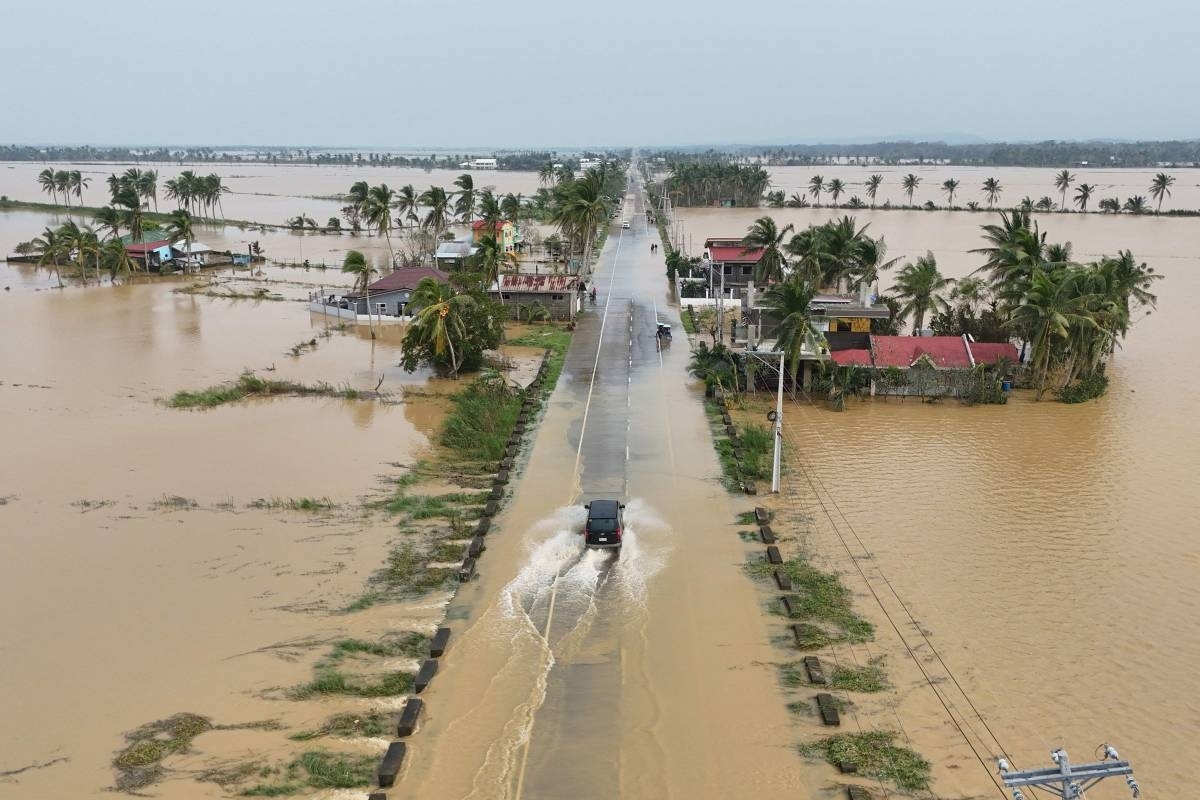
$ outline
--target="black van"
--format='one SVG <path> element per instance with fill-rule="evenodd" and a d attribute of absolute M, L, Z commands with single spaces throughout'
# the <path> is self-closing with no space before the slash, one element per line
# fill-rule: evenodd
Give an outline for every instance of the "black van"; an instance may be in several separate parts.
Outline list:
<path fill-rule="evenodd" d="M 623 511 L 625 505 L 614 500 L 593 500 L 584 506 L 588 511 L 588 517 L 583 532 L 586 547 L 616 549 L 621 547 L 623 534 Z"/>

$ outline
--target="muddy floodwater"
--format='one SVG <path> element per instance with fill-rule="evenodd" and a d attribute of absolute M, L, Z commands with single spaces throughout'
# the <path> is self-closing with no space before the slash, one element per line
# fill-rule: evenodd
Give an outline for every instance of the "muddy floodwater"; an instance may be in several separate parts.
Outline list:
<path fill-rule="evenodd" d="M 965 689 L 1002 745 L 1023 769 L 1048 763 L 1049 749 L 1064 745 L 1076 760 L 1091 760 L 1096 744 L 1111 741 L 1133 762 L 1141 784 L 1165 796 L 1186 794 L 1191 783 L 1184 766 L 1200 731 L 1200 546 L 1197 539 L 1200 499 L 1193 485 L 1198 461 L 1200 380 L 1194 368 L 1200 343 L 1193 302 L 1200 289 L 1197 220 L 1040 214 L 1035 216 L 1051 242 L 1072 241 L 1076 260 L 1089 260 L 1127 248 L 1167 277 L 1157 284 L 1158 311 L 1137 321 L 1108 367 L 1112 385 L 1104 399 L 1076 406 L 1034 402 L 1020 394 L 1006 406 L 974 408 L 891 400 L 849 404 L 843 414 L 804 404 L 784 408 L 788 435 L 804 466 L 791 471 L 788 509 L 813 520 L 812 549 L 854 581 L 863 611 L 878 608 L 854 564 L 862 565 L 886 599 L 892 597 L 878 575 L 886 575 L 946 663 Z M 931 249 L 945 275 L 960 278 L 978 266 L 979 227 L 990 217 L 963 213 L 842 211 L 887 239 L 889 257 L 914 258 Z M 918 670 L 910 669 L 900 717 L 935 762 L 944 762 L 936 747 L 951 748 L 955 770 L 934 770 L 938 793 L 986 792 L 990 781 Z M 763 212 L 799 228 L 831 218 L 830 210 L 684 210 L 680 214 L 697 241 L 711 235 L 739 235 Z M 951 688 L 950 702 L 975 725 L 968 735 L 985 757 L 998 748 L 963 697 Z M 910 624 L 904 629 L 927 664 L 935 657 Z M 1124 796 L 1121 784 L 1096 791 L 1100 796 Z M 885 633 L 889 622 L 876 609 L 874 620 Z M 908 658 L 899 644 L 893 665 Z"/>
<path fill-rule="evenodd" d="M 0 771 L 31 769 L 0 779 L 0 797 L 96 796 L 114 781 L 109 763 L 126 730 L 186 710 L 225 724 L 276 718 L 303 725 L 325 716 L 306 705 L 265 699 L 264 693 L 309 679 L 313 649 L 332 638 L 392 627 L 369 615 L 353 618 L 333 614 L 355 598 L 386 552 L 393 530 L 387 519 L 363 513 L 362 498 L 381 492 L 381 476 L 396 474 L 427 442 L 441 414 L 435 406 L 320 397 L 259 400 L 202 411 L 171 410 L 156 401 L 180 389 L 199 389 L 237 377 L 244 368 L 261 375 L 373 389 L 379 380 L 400 399 L 405 385 L 422 385 L 428 376 L 400 372 L 394 336 L 372 344 L 352 331 L 322 337 L 323 322 L 299 303 L 236 301 L 174 294 L 172 282 L 34 291 L 39 278 L 28 269 L 1 268 L 3 333 L 0 337 L 0 553 L 0 706 L 6 723 L 0 737 Z M 257 500 L 326 498 L 334 508 L 313 514 L 250 508 Z M 209 745 L 266 753 L 281 734 L 247 732 Z M 165 797 L 220 796 L 216 784 L 165 784 Z M 315 337 L 317 348 L 295 358 L 289 348 Z"/>

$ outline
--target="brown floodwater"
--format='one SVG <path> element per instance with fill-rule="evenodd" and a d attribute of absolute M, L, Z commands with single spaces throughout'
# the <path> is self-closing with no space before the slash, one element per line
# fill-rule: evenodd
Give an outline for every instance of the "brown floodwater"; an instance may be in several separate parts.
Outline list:
<path fill-rule="evenodd" d="M 840 415 L 821 406 L 786 405 L 785 418 L 798 463 L 790 472 L 784 506 L 798 519 L 812 519 L 809 545 L 826 563 L 847 575 L 862 608 L 876 619 L 891 667 L 902 670 L 899 715 L 917 747 L 934 761 L 939 794 L 986 792 L 992 784 L 895 636 L 855 567 L 861 565 L 895 617 L 907 620 L 879 576 L 886 575 L 946 663 L 931 670 L 936 678 L 956 677 L 1000 742 L 1022 768 L 1048 764 L 1049 749 L 1063 745 L 1076 760 L 1091 760 L 1095 746 L 1108 740 L 1133 762 L 1143 789 L 1165 796 L 1185 794 L 1191 782 L 1183 767 L 1200 730 L 1200 619 L 1200 554 L 1196 540 L 1200 501 L 1192 487 L 1200 429 L 1195 412 L 1200 382 L 1191 368 L 1200 340 L 1191 305 L 1200 287 L 1197 220 L 1044 214 L 1037 217 L 1050 241 L 1072 241 L 1076 259 L 1090 259 L 1126 248 L 1167 277 L 1157 285 L 1158 311 L 1138 321 L 1110 364 L 1111 391 L 1101 400 L 1075 406 L 1033 401 L 1021 392 L 1008 405 L 976 408 L 891 401 L 852 402 Z M 859 211 L 854 216 L 888 241 L 889 255 L 913 258 L 932 249 L 945 275 L 961 278 L 980 263 L 967 250 L 980 244 L 977 228 L 989 218 L 970 214 Z M 830 210 L 688 210 L 681 213 L 697 241 L 708 235 L 739 235 L 761 213 L 800 227 L 830 219 Z M 910 623 L 900 627 L 928 665 L 932 652 Z M 973 710 L 951 685 L 949 701 L 969 718 Z M 991 738 L 977 719 L 973 742 Z M 1122 797 L 1121 784 L 1105 791 Z"/>
<path fill-rule="evenodd" d="M 0 703 L 6 723 L 0 737 L 0 773 L 35 767 L 0 780 L 0 797 L 96 796 L 115 780 L 109 763 L 124 731 L 184 710 L 205 714 L 224 724 L 276 718 L 291 726 L 313 727 L 335 709 L 332 704 L 280 702 L 278 688 L 306 681 L 323 642 L 349 635 L 373 638 L 402 628 L 429 629 L 441 614 L 441 601 L 432 597 L 425 608 L 383 607 L 349 617 L 333 614 L 358 595 L 395 535 L 389 519 L 361 511 L 361 499 L 386 491 L 382 480 L 424 447 L 441 416 L 436 404 L 403 402 L 403 387 L 428 383 L 427 373 L 405 374 L 395 366 L 400 351 L 393 335 L 372 343 L 355 331 L 323 337 L 323 321 L 299 303 L 234 301 L 174 294 L 171 282 L 35 291 L 26 281 L 32 268 L 4 268 L 0 304 L 4 334 L 0 339 L 0 519 L 0 664 Z M 252 401 L 204 411 L 172 410 L 156 402 L 179 389 L 198 389 L 233 378 L 245 367 L 269 376 L 373 389 L 381 375 L 395 402 L 292 398 Z M 187 770 L 211 767 L 214 756 L 269 759 L 279 755 L 280 733 L 208 734 L 161 792 L 172 797 L 220 797 L 219 786 L 187 780 Z M 325 497 L 338 506 L 325 514 L 248 509 L 257 499 Z M 317 337 L 317 349 L 294 358 L 290 346 Z"/>

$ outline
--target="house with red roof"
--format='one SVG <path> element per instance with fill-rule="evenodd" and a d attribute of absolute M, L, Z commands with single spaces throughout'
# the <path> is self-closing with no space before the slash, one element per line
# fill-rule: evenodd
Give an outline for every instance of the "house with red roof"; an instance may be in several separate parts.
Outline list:
<path fill-rule="evenodd" d="M 486 235 L 492 235 L 500 242 L 506 252 L 514 252 L 521 240 L 520 232 L 510 220 L 502 220 L 498 223 L 492 224 L 482 220 L 477 220 L 472 223 L 473 240 L 477 245 Z"/>
<path fill-rule="evenodd" d="M 899 370 L 903 377 L 885 380 L 882 387 L 872 380 L 871 393 L 878 391 L 899 395 L 959 395 L 967 384 L 967 374 L 980 365 L 995 367 L 1006 363 L 1017 364 L 1019 356 L 1017 349 L 1012 343 L 976 343 L 966 336 L 892 336 L 870 335 L 866 344 L 855 334 L 847 335 L 830 334 L 827 338 L 830 348 L 829 359 L 840 366 L 852 365 L 880 370 Z"/>
<path fill-rule="evenodd" d="M 705 240 L 704 246 L 706 259 L 711 262 L 714 273 L 714 293 L 722 282 L 726 297 L 733 298 L 740 297 L 745 287 L 753 281 L 755 269 L 763 256 L 763 248 L 747 248 L 743 246 L 741 237 L 729 238 L 711 237 Z"/>
<path fill-rule="evenodd" d="M 164 264 L 173 260 L 171 244 L 168 240 L 158 240 L 149 242 L 127 243 L 125 248 L 130 258 L 140 263 L 143 268 L 155 272 L 159 271 Z"/>
<path fill-rule="evenodd" d="M 427 267 L 399 268 L 368 285 L 368 292 L 350 292 L 343 295 L 340 300 L 348 305 L 348 309 L 359 315 L 367 315 L 369 295 L 369 313 L 379 318 L 402 318 L 410 316 L 413 310 L 408 307 L 413 292 L 422 279 L 429 278 L 444 285 L 449 282 L 449 274 L 438 269 Z"/>

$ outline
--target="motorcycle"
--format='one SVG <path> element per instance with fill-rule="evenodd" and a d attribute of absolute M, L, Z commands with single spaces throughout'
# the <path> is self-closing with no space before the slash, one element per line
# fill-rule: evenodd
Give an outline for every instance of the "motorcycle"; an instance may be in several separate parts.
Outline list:
<path fill-rule="evenodd" d="M 672 337 L 671 328 L 669 325 L 662 323 L 657 323 L 657 329 L 656 333 L 658 340 L 662 343 L 668 343 Z"/>

